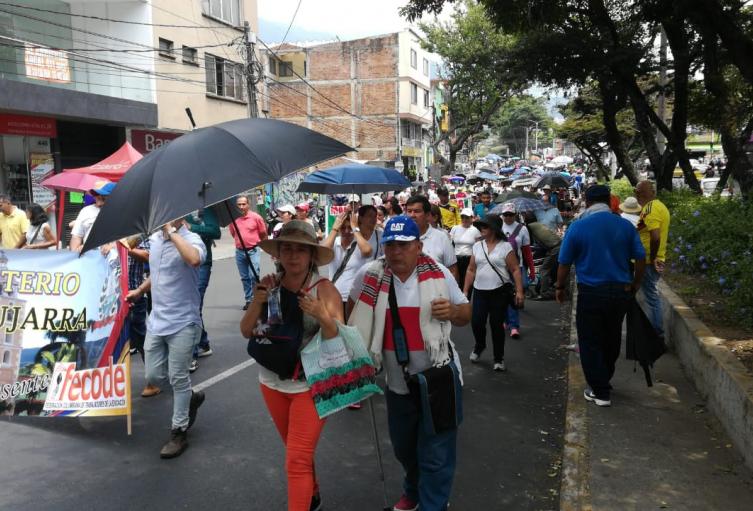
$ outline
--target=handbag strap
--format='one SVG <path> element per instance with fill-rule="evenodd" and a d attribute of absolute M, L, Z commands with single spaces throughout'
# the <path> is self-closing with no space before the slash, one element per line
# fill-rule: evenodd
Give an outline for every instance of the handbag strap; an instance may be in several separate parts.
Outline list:
<path fill-rule="evenodd" d="M 43 228 L 44 224 L 45 223 L 41 223 L 37 228 L 31 240 L 28 244 L 30 245 L 34 243 L 36 240 L 38 236 L 41 229 Z"/>
<path fill-rule="evenodd" d="M 503 285 L 507 283 L 508 281 L 507 282 L 499 271 L 498 271 L 496 266 L 491 261 L 485 249 L 484 248 L 485 241 L 482 241 L 481 247 L 485 257 L 488 263 L 501 280 L 502 284 Z"/>
<path fill-rule="evenodd" d="M 336 282 L 344 271 L 346 267 L 348 262 L 355 250 L 357 246 L 357 242 L 354 240 L 351 244 L 341 262 L 341 263 L 334 274 L 332 278 L 332 283 Z"/>

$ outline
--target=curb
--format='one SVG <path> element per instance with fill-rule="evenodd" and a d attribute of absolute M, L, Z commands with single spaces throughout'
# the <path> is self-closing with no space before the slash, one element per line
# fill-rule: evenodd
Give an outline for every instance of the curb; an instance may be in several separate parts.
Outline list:
<path fill-rule="evenodd" d="M 724 339 L 716 337 L 681 298 L 664 282 L 660 280 L 660 292 L 662 297 L 665 328 L 668 342 L 676 353 L 686 374 L 707 402 L 708 406 L 719 420 L 744 459 L 747 466 L 753 470 L 753 378 L 740 361 L 723 345 Z"/>
<path fill-rule="evenodd" d="M 589 443 L 589 427 L 586 403 L 582 396 L 586 386 L 578 355 L 574 352 L 570 352 L 568 360 L 567 380 L 568 385 L 565 421 L 560 492 L 560 511 L 591 511 Z M 577 307 L 577 289 L 573 286 L 571 315 L 570 320 L 570 344 L 577 344 L 577 336 L 575 316 Z"/>

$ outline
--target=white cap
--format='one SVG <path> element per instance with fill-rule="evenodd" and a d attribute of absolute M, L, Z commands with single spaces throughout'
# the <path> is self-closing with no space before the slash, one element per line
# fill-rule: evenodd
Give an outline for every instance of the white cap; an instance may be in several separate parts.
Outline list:
<path fill-rule="evenodd" d="M 282 212 L 287 212 L 291 214 L 291 215 L 295 215 L 296 214 L 296 210 L 295 209 L 292 205 L 288 204 L 287 204 L 280 207 L 276 208 L 276 211 L 281 213 Z"/>
<path fill-rule="evenodd" d="M 550 190 L 552 189 L 550 185 L 548 184 L 544 186 L 543 186 L 542 190 Z"/>
<path fill-rule="evenodd" d="M 502 205 L 502 214 L 511 212 L 514 213 L 516 212 L 515 204 L 511 202 L 509 202 Z"/>
<path fill-rule="evenodd" d="M 472 217 L 474 216 L 473 211 L 469 208 L 465 208 L 461 210 L 460 215 L 463 216 Z"/>

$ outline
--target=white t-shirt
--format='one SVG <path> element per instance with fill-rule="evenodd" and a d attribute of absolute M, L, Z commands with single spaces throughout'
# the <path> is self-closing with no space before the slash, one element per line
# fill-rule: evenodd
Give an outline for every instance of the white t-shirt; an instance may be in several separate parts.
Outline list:
<path fill-rule="evenodd" d="M 448 268 L 456 264 L 457 260 L 455 253 L 449 238 L 444 230 L 437 229 L 429 226 L 426 233 L 420 239 L 423 244 L 423 253 L 429 256 L 438 263 Z"/>
<path fill-rule="evenodd" d="M 506 257 L 512 250 L 511 244 L 507 242 L 498 241 L 491 252 L 489 251 L 485 241 L 479 241 L 473 245 L 473 254 L 476 265 L 476 273 L 473 287 L 480 290 L 492 290 L 497 288 L 508 282 L 512 282 L 507 268 Z M 493 263 L 497 271 L 489 265 L 489 260 Z M 501 281 L 497 272 L 504 277 L 505 281 Z M 488 262 L 484 252 L 488 255 Z"/>
<path fill-rule="evenodd" d="M 522 226 L 516 238 L 518 250 L 516 255 L 521 266 L 523 265 L 522 252 L 522 247 L 531 245 L 530 235 L 526 226 Z M 504 222 L 502 229 L 505 235 L 509 237 L 515 230 L 520 223 L 516 221 L 509 225 Z"/>
<path fill-rule="evenodd" d="M 639 223 L 640 216 L 636 214 L 621 212 L 620 216 L 625 219 L 629 221 L 635 226 L 637 227 L 638 221 Z"/>
<path fill-rule="evenodd" d="M 432 365 L 429 357 L 425 350 L 422 339 L 416 337 L 420 335 L 420 326 L 417 320 L 420 306 L 419 286 L 416 269 L 404 283 L 396 275 L 393 279 L 396 298 L 402 326 L 405 331 L 410 351 L 408 369 L 411 374 L 426 370 Z M 402 370 L 397 361 L 391 343 L 387 342 L 386 334 L 383 352 L 383 366 L 385 370 L 387 386 L 393 392 L 404 395 L 408 393 Z M 467 297 L 463 294 L 452 275 L 447 268 L 440 264 L 440 268 L 445 276 L 449 293 L 448 299 L 452 304 L 459 305 L 468 303 Z M 358 301 L 364 278 L 368 265 L 364 265 L 357 273 L 350 294 L 350 298 L 354 303 Z M 391 311 L 387 308 L 386 329 L 388 321 L 391 325 Z M 455 361 L 460 369 L 460 364 L 457 358 L 457 350 L 453 349 L 455 356 Z"/>
<path fill-rule="evenodd" d="M 480 230 L 473 226 L 466 228 L 461 225 L 455 225 L 450 231 L 450 237 L 455 246 L 455 252 L 456 256 L 472 256 L 472 247 L 481 236 Z"/>
<path fill-rule="evenodd" d="M 93 225 L 101 209 L 92 204 L 81 209 L 75 221 L 71 232 L 72 236 L 77 236 L 82 238 L 82 242 L 86 242 L 87 239 Z"/>
<path fill-rule="evenodd" d="M 337 289 L 340 293 L 343 301 L 347 301 L 352 286 L 357 272 L 371 261 L 383 255 L 382 247 L 380 243 L 382 235 L 380 231 L 375 230 L 369 240 L 372 250 L 372 254 L 368 257 L 364 257 L 357 246 L 354 250 L 338 280 L 334 284 Z M 334 257 L 329 266 L 329 275 L 331 280 L 333 278 L 347 252 L 347 248 L 343 248 L 340 236 L 335 238 L 334 251 Z"/>

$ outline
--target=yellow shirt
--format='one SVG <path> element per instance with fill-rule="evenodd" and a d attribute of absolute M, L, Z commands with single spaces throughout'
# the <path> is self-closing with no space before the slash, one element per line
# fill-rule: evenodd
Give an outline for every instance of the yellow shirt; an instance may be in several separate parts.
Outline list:
<path fill-rule="evenodd" d="M 25 236 L 30 224 L 25 212 L 16 207 L 10 215 L 6 215 L 0 212 L 0 229 L 1 243 L 3 248 L 11 249 L 16 247 L 21 239 L 25 238 Z"/>
<path fill-rule="evenodd" d="M 461 225 L 460 211 L 457 206 L 456 206 L 449 203 L 445 206 L 439 205 L 441 215 L 442 225 L 444 229 L 450 229 L 456 225 Z"/>
<path fill-rule="evenodd" d="M 665 261 L 667 241 L 670 223 L 670 213 L 664 204 L 656 198 L 643 206 L 637 226 L 639 232 L 640 238 L 646 252 L 646 261 L 650 263 L 650 232 L 657 229 L 660 229 L 660 242 L 656 258 L 659 261 Z"/>

